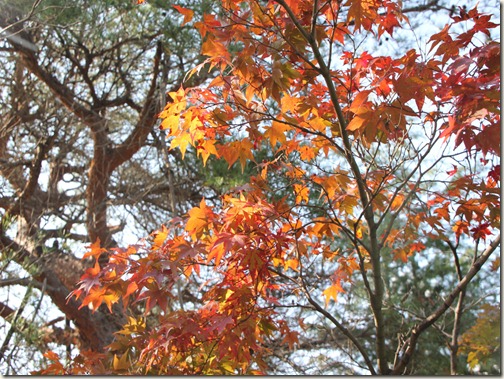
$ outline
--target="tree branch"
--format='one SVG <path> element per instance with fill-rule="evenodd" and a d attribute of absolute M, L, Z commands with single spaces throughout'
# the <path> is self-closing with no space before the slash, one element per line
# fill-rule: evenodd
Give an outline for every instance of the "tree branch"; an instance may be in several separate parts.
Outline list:
<path fill-rule="evenodd" d="M 459 283 L 452 291 L 440 306 L 424 320 L 411 329 L 410 336 L 402 348 L 403 354 L 391 372 L 392 375 L 401 375 L 409 363 L 416 348 L 416 345 L 421 334 L 441 317 L 459 295 L 467 286 L 473 278 L 480 270 L 483 265 L 500 244 L 500 233 L 491 243 L 480 256 L 476 259 L 467 273 Z"/>

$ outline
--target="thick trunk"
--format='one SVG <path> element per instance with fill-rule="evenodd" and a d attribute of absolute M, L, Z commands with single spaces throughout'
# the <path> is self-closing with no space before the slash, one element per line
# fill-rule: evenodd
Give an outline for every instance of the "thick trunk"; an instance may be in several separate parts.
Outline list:
<path fill-rule="evenodd" d="M 90 349 L 96 351 L 103 351 L 104 347 L 112 342 L 114 332 L 118 330 L 125 322 L 125 318 L 122 312 L 116 309 L 111 314 L 106 307 L 101 307 L 93 313 L 86 307 L 79 309 L 80 301 L 68 297 L 86 267 L 84 262 L 71 256 L 56 252 L 52 252 L 40 257 L 36 257 L 35 251 L 31 251 L 5 236 L 0 236 L 0 248 L 4 251 L 10 250 L 14 255 L 16 261 L 22 265 L 35 265 L 37 273 L 32 277 L 39 283 L 45 282 L 45 291 L 63 314 L 77 326 L 79 335 L 81 349 Z"/>
<path fill-rule="evenodd" d="M 129 80 L 126 72 L 116 73 L 118 82 L 124 81 L 125 91 L 113 99 L 97 96 L 96 84 L 90 79 L 94 74 L 89 67 L 102 67 L 92 59 L 102 60 L 104 56 L 81 55 L 86 62 L 80 67 L 79 55 L 71 49 L 60 48 L 56 42 L 53 53 L 67 57 L 69 66 L 77 71 L 83 86 L 88 86 L 90 97 L 86 97 L 73 86 L 73 78 L 67 82 L 65 73 L 60 76 L 62 67 L 45 61 L 44 54 L 51 53 L 51 43 L 37 38 L 38 28 L 25 28 L 25 20 L 17 7 L 7 7 L 0 15 L 0 25 L 16 59 L 16 66 L 11 105 L 8 113 L 2 116 L 3 127 L 0 131 L 0 172 L 15 192 L 13 196 L 0 199 L 0 206 L 5 210 L 6 222 L 16 217 L 17 235 L 12 239 L 0 228 L 0 247 L 4 253 L 11 250 L 18 265 L 37 267 L 33 276 L 37 288 L 42 288 L 64 315 L 77 326 L 80 348 L 103 351 L 126 320 L 121 305 L 114 307 L 112 315 L 104 305 L 93 312 L 86 307 L 79 309 L 81 301 L 68 297 L 91 262 L 83 261 L 56 249 L 41 254 L 41 250 L 47 250 L 45 242 L 52 238 L 91 243 L 99 239 L 102 247 L 111 248 L 118 246 L 113 237 L 115 229 L 108 225 L 107 208 L 109 201 L 111 176 L 117 168 L 130 160 L 141 149 L 156 123 L 161 104 L 159 94 L 165 90 L 159 88 L 163 49 L 160 41 L 157 46 L 149 75 L 148 90 L 142 102 L 135 103 L 131 97 Z M 19 124 L 30 123 L 32 118 L 44 120 L 46 110 L 38 107 L 36 113 L 30 101 L 32 95 L 26 85 L 27 77 L 39 84 L 61 105 L 62 120 L 78 120 L 78 126 L 71 124 L 41 132 L 36 153 L 21 162 L 8 151 L 13 132 Z M 128 134 L 113 142 L 108 128 L 112 118 L 107 116 L 108 107 L 114 110 L 121 106 L 130 107 L 131 122 L 137 116 Z M 65 172 L 85 179 L 79 180 L 86 188 L 82 193 L 68 194 L 57 190 Z M 83 155 L 77 164 L 66 159 L 84 135 L 92 141 L 90 156 Z M 58 216 L 67 223 L 46 231 L 41 223 L 54 215 Z M 46 180 L 41 173 L 44 163 L 49 163 L 50 179 L 47 187 L 40 184 Z M 78 235 L 75 230 L 80 230 L 85 225 L 87 235 Z M 75 145 L 67 146 L 60 142 L 74 139 Z M 118 57 L 122 43 L 116 45 Z M 65 213 L 62 208 L 72 209 Z"/>

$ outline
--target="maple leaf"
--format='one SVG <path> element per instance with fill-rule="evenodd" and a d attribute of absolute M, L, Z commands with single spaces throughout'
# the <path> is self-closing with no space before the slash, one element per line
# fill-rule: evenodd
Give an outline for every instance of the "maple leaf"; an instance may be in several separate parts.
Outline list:
<path fill-rule="evenodd" d="M 501 175 L 500 174 L 500 165 L 496 165 L 489 171 L 488 176 L 489 177 L 491 177 L 495 182 L 499 182 L 500 180 Z"/>
<path fill-rule="evenodd" d="M 281 107 L 282 113 L 286 113 L 290 112 L 294 114 L 296 113 L 296 109 L 301 99 L 290 95 L 286 93 L 285 92 L 281 100 Z"/>
<path fill-rule="evenodd" d="M 462 214 L 469 223 L 473 218 L 477 219 L 481 219 L 487 206 L 486 204 L 477 199 L 470 199 L 466 201 L 459 201 L 460 206 L 457 208 L 456 215 Z"/>
<path fill-rule="evenodd" d="M 52 351 L 48 351 L 43 354 L 43 356 L 49 359 L 52 363 L 48 365 L 45 369 L 38 372 L 34 372 L 31 374 L 38 375 L 68 375 L 68 372 L 60 361 L 60 356 Z"/>
<path fill-rule="evenodd" d="M 397 194 L 394 198 L 391 204 L 391 209 L 393 210 L 397 210 L 403 204 L 405 197 L 405 196 L 401 194 Z"/>
<path fill-rule="evenodd" d="M 94 257 L 97 261 L 101 254 L 107 252 L 107 250 L 103 248 L 100 248 L 100 240 L 98 237 L 97 240 L 89 246 L 87 247 L 91 249 L 91 250 L 85 253 L 83 257 L 84 258 L 90 257 Z"/>
<path fill-rule="evenodd" d="M 216 141 L 211 139 L 206 139 L 208 140 L 205 140 L 197 146 L 197 150 L 198 156 L 201 155 L 203 160 L 203 165 L 206 166 L 207 161 L 210 156 L 210 155 L 214 155 L 218 158 L 219 158 L 219 154 L 216 149 L 215 144 Z"/>
<path fill-rule="evenodd" d="M 232 325 L 235 323 L 234 322 L 233 318 L 229 315 L 215 315 L 212 324 L 212 328 L 219 333 L 222 333 L 229 326 L 227 325 Z"/>
<path fill-rule="evenodd" d="M 336 303 L 339 292 L 340 293 L 344 291 L 339 282 L 335 282 L 332 284 L 322 292 L 325 297 L 325 302 L 326 308 L 332 298 Z"/>
<path fill-rule="evenodd" d="M 208 56 L 212 58 L 216 58 L 219 60 L 223 59 L 229 62 L 230 58 L 230 55 L 227 49 L 223 44 L 219 42 L 212 36 L 209 36 L 206 40 L 202 45 L 201 50 L 201 54 Z"/>
<path fill-rule="evenodd" d="M 299 332 L 295 331 L 287 331 L 284 333 L 284 337 L 281 343 L 287 343 L 290 349 L 293 349 L 295 344 L 299 344 Z"/>
<path fill-rule="evenodd" d="M 353 21 L 356 29 L 359 30 L 363 25 L 365 29 L 369 29 L 372 24 L 369 20 L 373 20 L 377 18 L 376 5 L 376 0 L 349 0 L 345 5 L 349 6 L 347 17 L 347 22 L 350 23 Z"/>
<path fill-rule="evenodd" d="M 419 252 L 423 251 L 426 247 L 422 242 L 416 242 L 410 245 L 410 254 L 414 252 Z"/>
<path fill-rule="evenodd" d="M 367 114 L 362 114 L 354 116 L 348 124 L 346 128 L 346 130 L 351 131 L 356 131 L 363 128 L 368 124 L 369 124 L 370 118 L 367 116 L 372 116 L 372 115 L 371 111 Z"/>
<path fill-rule="evenodd" d="M 172 140 L 170 145 L 170 149 L 173 149 L 178 147 L 181 152 L 182 156 L 183 160 L 184 159 L 187 148 L 191 143 L 192 139 L 189 133 L 181 133 L 173 139 Z"/>
<path fill-rule="evenodd" d="M 469 232 L 469 224 L 465 221 L 460 221 L 460 220 L 456 222 L 452 228 L 452 229 L 456 234 L 457 241 L 458 241 L 461 235 L 464 234 L 468 234 Z"/>
<path fill-rule="evenodd" d="M 296 195 L 295 204 L 299 204 L 304 201 L 308 203 L 309 197 L 309 192 L 310 192 L 309 188 L 303 185 L 299 184 L 294 184 L 294 191 Z"/>
<path fill-rule="evenodd" d="M 197 22 L 194 25 L 195 27 L 199 32 L 202 38 L 213 31 L 215 29 L 221 26 L 221 22 L 217 19 L 215 15 L 207 13 L 206 12 L 203 16 L 203 21 Z"/>
<path fill-rule="evenodd" d="M 215 244 L 211 249 L 207 257 L 207 262 L 210 263 L 212 259 L 215 259 L 215 265 L 219 265 L 223 256 L 224 256 L 226 252 L 227 252 L 225 243 Z"/>
<path fill-rule="evenodd" d="M 350 106 L 349 110 L 355 114 L 363 114 L 368 113 L 371 109 L 369 105 L 372 103 L 366 101 L 369 96 L 371 92 L 370 90 L 366 90 L 358 93 L 355 97 Z"/>
<path fill-rule="evenodd" d="M 284 144 L 286 141 L 285 131 L 286 132 L 290 130 L 290 128 L 287 124 L 275 121 L 273 121 L 272 125 L 266 129 L 264 136 L 269 139 L 272 147 L 275 147 L 276 143 Z"/>
<path fill-rule="evenodd" d="M 167 307 L 169 295 L 165 289 L 159 287 L 155 281 L 151 281 L 147 283 L 147 289 L 139 294 L 135 301 L 136 302 L 146 299 L 145 308 L 145 314 L 149 313 L 152 308 L 157 305 L 164 311 Z M 113 297 L 109 297 L 109 301 L 113 301 Z M 106 301 L 106 299 L 103 300 Z"/>
<path fill-rule="evenodd" d="M 142 317 L 138 318 L 128 316 L 128 320 L 126 324 L 123 325 L 123 329 L 116 333 L 118 334 L 129 335 L 136 333 L 140 333 L 146 330 L 146 326 L 145 318 Z"/>
<path fill-rule="evenodd" d="M 452 164 L 453 168 L 453 169 L 447 172 L 448 176 L 452 176 L 456 174 L 458 170 L 457 166 L 453 165 Z"/>
<path fill-rule="evenodd" d="M 174 8 L 184 16 L 184 18 L 183 22 L 181 26 L 183 26 L 192 20 L 194 15 L 194 11 L 191 10 L 177 5 L 172 5 L 173 7 Z"/>
<path fill-rule="evenodd" d="M 298 259 L 289 259 L 284 262 L 284 270 L 293 269 L 291 270 L 298 271 L 299 262 Z"/>
<path fill-rule="evenodd" d="M 448 208 L 448 204 L 446 203 L 441 207 L 434 210 L 434 214 L 435 213 L 441 218 L 445 219 L 446 221 L 450 221 L 450 216 Z"/>
<path fill-rule="evenodd" d="M 193 234 L 198 234 L 203 231 L 208 224 L 208 216 L 211 211 L 206 205 L 205 199 L 203 198 L 200 203 L 200 206 L 192 208 L 188 213 L 189 214 L 189 218 L 187 222 L 185 227 L 187 231 Z"/>
<path fill-rule="evenodd" d="M 495 154 L 499 154 L 501 147 L 501 131 L 500 124 L 494 123 L 485 127 L 484 127 L 482 131 L 474 137 L 474 141 L 476 146 L 480 147 L 482 151 L 485 155 L 489 153 Z"/>
<path fill-rule="evenodd" d="M 385 16 L 381 16 L 380 19 L 378 30 L 378 36 L 380 36 L 385 32 L 387 32 L 391 37 L 393 34 L 393 29 L 398 26 L 400 25 L 397 17 L 398 16 L 390 12 L 388 12 Z"/>
<path fill-rule="evenodd" d="M 180 115 L 175 115 L 171 114 L 165 116 L 160 126 L 161 131 L 162 130 L 169 130 L 171 134 L 172 133 L 177 130 L 178 130 L 180 122 Z"/>
<path fill-rule="evenodd" d="M 219 155 L 223 157 L 226 161 L 230 168 L 239 158 L 242 169 L 243 174 L 247 160 L 254 160 L 253 151 L 253 145 L 248 138 L 246 138 L 238 141 L 234 141 L 225 146 L 218 148 Z"/>
<path fill-rule="evenodd" d="M 135 282 L 130 282 L 127 287 L 127 289 L 123 296 L 123 299 L 125 299 L 127 298 L 139 288 L 137 283 Z"/>
<path fill-rule="evenodd" d="M 113 365 L 114 370 L 121 371 L 127 371 L 131 366 L 131 365 L 128 359 L 128 349 L 119 359 L 115 353 L 113 357 L 113 362 L 112 367 Z"/>
<path fill-rule="evenodd" d="M 320 117 L 316 117 L 311 119 L 308 121 L 309 128 L 314 130 L 318 132 L 324 133 L 326 131 L 326 127 L 331 126 L 331 122 L 327 121 Z"/>
<path fill-rule="evenodd" d="M 100 286 L 100 277 L 101 269 L 97 259 L 94 266 L 94 267 L 86 269 L 85 273 L 82 276 L 80 281 L 78 284 L 78 288 L 70 294 L 74 295 L 78 298 L 82 292 L 88 294 L 93 287 Z"/>
<path fill-rule="evenodd" d="M 92 308 L 92 311 L 95 312 L 103 302 L 103 297 L 106 293 L 106 289 L 104 288 L 99 288 L 93 287 L 88 290 L 86 297 L 83 300 L 81 305 L 80 305 L 79 309 L 89 304 L 91 304 Z"/>
<path fill-rule="evenodd" d="M 393 251 L 394 256 L 393 257 L 394 260 L 400 260 L 404 263 L 406 263 L 408 261 L 408 257 L 409 251 L 407 248 L 400 248 Z"/>
<path fill-rule="evenodd" d="M 300 154 L 300 158 L 304 161 L 310 161 L 315 158 L 316 154 L 316 152 L 314 148 L 310 146 L 306 145 L 302 145 L 304 146 L 301 146 L 297 149 Z"/>
<path fill-rule="evenodd" d="M 486 240 L 487 235 L 492 235 L 492 233 L 489 228 L 490 227 L 490 223 L 486 222 L 487 223 L 482 223 L 479 225 L 470 229 L 470 231 L 474 234 L 472 234 L 474 239 L 476 240 L 482 238 L 480 239 Z"/>
<path fill-rule="evenodd" d="M 168 235 L 168 229 L 163 225 L 161 230 L 154 233 L 154 239 L 152 245 L 152 249 L 158 249 L 162 247 Z"/>

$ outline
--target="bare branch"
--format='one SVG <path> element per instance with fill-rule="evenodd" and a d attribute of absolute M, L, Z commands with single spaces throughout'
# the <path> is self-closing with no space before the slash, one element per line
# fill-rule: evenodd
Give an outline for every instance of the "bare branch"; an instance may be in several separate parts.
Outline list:
<path fill-rule="evenodd" d="M 482 253 L 471 266 L 468 272 L 458 284 L 450 293 L 441 305 L 423 321 L 416 325 L 411 329 L 410 336 L 402 348 L 403 354 L 392 371 L 393 376 L 402 374 L 410 361 L 416 348 L 417 340 L 424 331 L 441 317 L 451 305 L 461 292 L 464 291 L 467 286 L 488 259 L 500 244 L 500 233 Z"/>

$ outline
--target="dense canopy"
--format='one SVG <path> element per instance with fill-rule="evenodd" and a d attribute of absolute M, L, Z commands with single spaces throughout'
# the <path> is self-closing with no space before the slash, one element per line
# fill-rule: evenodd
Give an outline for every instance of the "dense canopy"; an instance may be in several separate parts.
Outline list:
<path fill-rule="evenodd" d="M 2 260 L 17 262 L 16 270 L 32 273 L 29 289 L 40 288 L 74 324 L 81 342 L 67 345 L 66 353 L 43 347 L 46 363 L 37 373 L 169 375 L 204 374 L 445 374 L 500 373 L 500 244 L 500 47 L 497 18 L 488 4 L 457 6 L 436 1 L 418 3 L 387 0 L 246 0 L 225 0 L 217 2 L 178 2 L 166 9 L 155 1 L 137 4 L 94 3 L 80 14 L 93 24 L 85 31 L 78 20 L 66 20 L 65 26 L 28 28 L 31 23 L 7 20 L 16 32 L 5 41 L 6 67 L 14 72 L 4 99 L 10 112 L 3 125 L 2 175 L 8 186 L 3 199 Z M 73 276 L 56 297 L 52 273 L 70 269 L 54 258 L 60 247 L 48 248 L 49 242 L 69 239 L 79 223 L 87 230 L 81 240 L 89 243 L 82 262 L 71 256 Z M 133 244 L 124 233 L 115 235 L 110 222 L 129 213 L 149 236 Z M 21 145 L 20 125 L 30 125 L 31 149 Z M 424 35 L 420 24 L 435 16 L 443 22 Z M 9 161 L 17 149 L 26 153 L 26 164 Z M 47 44 L 34 52 L 18 39 Z M 52 216 L 67 222 L 51 235 Z M 37 198 L 57 204 L 53 207 L 37 205 Z M 73 176 L 64 187 L 57 187 L 67 173 Z M 37 102 L 56 113 L 49 117 Z M 83 190 L 65 188 L 74 181 Z M 107 338 L 94 339 L 103 328 Z M 110 33 L 110 42 L 98 42 Z M 15 169 L 24 175 L 19 183 Z"/>

